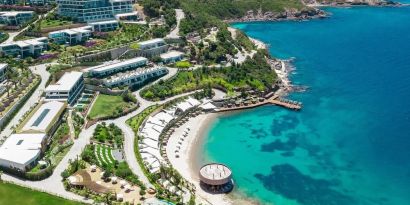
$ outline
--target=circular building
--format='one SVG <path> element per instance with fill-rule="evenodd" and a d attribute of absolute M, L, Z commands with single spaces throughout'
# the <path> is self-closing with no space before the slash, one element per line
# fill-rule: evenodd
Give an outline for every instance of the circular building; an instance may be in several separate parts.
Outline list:
<path fill-rule="evenodd" d="M 212 164 L 207 164 L 201 167 L 200 171 L 199 172 L 200 183 L 202 188 L 207 191 L 215 193 L 219 193 L 217 192 L 224 193 L 229 192 L 231 191 L 233 187 L 232 172 L 226 165 L 215 163 L 210 163 Z"/>

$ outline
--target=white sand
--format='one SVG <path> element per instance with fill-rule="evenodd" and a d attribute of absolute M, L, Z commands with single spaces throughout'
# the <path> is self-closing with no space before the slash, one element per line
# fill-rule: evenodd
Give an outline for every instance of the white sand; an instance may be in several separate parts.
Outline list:
<path fill-rule="evenodd" d="M 197 203 L 219 205 L 228 205 L 233 204 L 231 200 L 224 194 L 211 194 L 204 191 L 200 188 L 199 183 L 198 173 L 194 171 L 191 165 L 192 161 L 197 159 L 191 159 L 191 152 L 196 148 L 195 143 L 201 143 L 199 137 L 204 134 L 202 133 L 204 129 L 209 122 L 209 120 L 216 116 L 218 114 L 202 114 L 196 117 L 191 118 L 184 124 L 175 130 L 175 131 L 169 140 L 166 149 L 168 157 L 173 167 L 187 180 L 192 183 L 196 185 L 196 195 Z M 190 128 L 186 137 L 182 137 L 187 127 Z M 180 150 L 176 155 L 175 150 Z M 181 136 L 185 141 L 180 140 Z M 179 158 L 175 158 L 178 153 Z M 180 145 L 180 149 L 176 148 Z M 177 142 L 183 142 L 180 144 Z"/>

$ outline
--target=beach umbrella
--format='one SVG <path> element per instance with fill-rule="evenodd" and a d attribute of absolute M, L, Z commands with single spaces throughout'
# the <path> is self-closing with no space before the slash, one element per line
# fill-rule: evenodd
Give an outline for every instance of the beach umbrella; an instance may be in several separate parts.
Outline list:
<path fill-rule="evenodd" d="M 117 194 L 117 199 L 118 201 L 122 201 L 124 197 L 123 194 Z"/>
<path fill-rule="evenodd" d="M 117 177 L 111 177 L 112 182 L 115 183 L 117 182 Z"/>
<path fill-rule="evenodd" d="M 121 180 L 120 183 L 121 187 L 123 187 L 128 183 L 124 180 Z"/>

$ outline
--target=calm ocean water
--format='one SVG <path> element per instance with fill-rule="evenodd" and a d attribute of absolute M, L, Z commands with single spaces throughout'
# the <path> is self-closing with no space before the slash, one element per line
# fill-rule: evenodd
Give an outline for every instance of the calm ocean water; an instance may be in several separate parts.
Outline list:
<path fill-rule="evenodd" d="M 210 128 L 204 148 L 206 162 L 213 161 L 225 163 L 232 168 L 236 185 L 234 194 L 257 199 L 263 204 L 292 205 L 410 205 L 410 8 L 371 8 L 364 7 L 351 9 L 326 9 L 333 14 L 330 19 L 301 22 L 253 23 L 243 23 L 233 25 L 253 37 L 270 44 L 271 55 L 281 58 L 295 57 L 296 70 L 291 80 L 296 84 L 310 86 L 309 91 L 292 94 L 289 98 L 303 102 L 303 111 L 295 112 L 272 106 L 268 106 L 220 117 Z"/>

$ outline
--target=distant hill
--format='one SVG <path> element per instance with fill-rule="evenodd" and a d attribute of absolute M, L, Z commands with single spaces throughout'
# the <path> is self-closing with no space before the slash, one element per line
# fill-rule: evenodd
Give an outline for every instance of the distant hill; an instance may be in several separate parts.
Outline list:
<path fill-rule="evenodd" d="M 307 8 L 300 0 L 179 0 L 183 7 L 184 8 L 189 11 L 196 14 L 208 14 L 216 17 L 222 19 L 229 19 L 238 18 L 242 17 L 246 15 L 248 11 L 258 12 L 259 9 L 263 12 L 283 12 L 288 9 L 295 9 L 299 10 Z"/>

